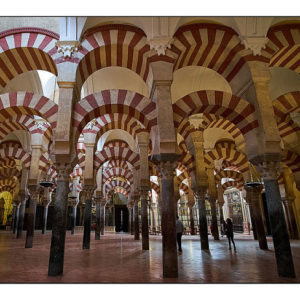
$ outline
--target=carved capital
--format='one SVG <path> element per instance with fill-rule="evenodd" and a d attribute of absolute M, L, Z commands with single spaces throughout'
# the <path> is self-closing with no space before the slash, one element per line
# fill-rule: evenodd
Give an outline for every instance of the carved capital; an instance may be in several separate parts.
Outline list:
<path fill-rule="evenodd" d="M 269 39 L 266 37 L 257 37 L 253 36 L 255 37 L 246 37 L 242 38 L 242 41 L 246 49 L 250 49 L 253 53 L 254 56 L 261 55 L 261 52 L 263 48 L 264 50 Z"/>
<path fill-rule="evenodd" d="M 30 199 L 37 202 L 39 199 L 40 191 L 40 187 L 36 185 L 30 185 L 29 187 L 28 185 L 28 190 L 30 195 Z"/>
<path fill-rule="evenodd" d="M 155 50 L 158 56 L 163 55 L 165 55 L 167 49 L 170 49 L 173 42 L 173 38 L 171 37 L 165 37 L 161 38 L 156 38 L 148 39 L 148 42 L 151 50 Z"/>
<path fill-rule="evenodd" d="M 256 166 L 258 170 L 261 174 L 264 180 L 277 180 L 278 174 L 277 176 L 277 172 L 281 169 L 280 168 L 281 155 L 278 153 L 268 153 L 261 156 L 256 157 L 250 160 Z"/>
<path fill-rule="evenodd" d="M 253 202 L 257 202 L 259 201 L 261 192 L 263 188 L 263 186 L 262 184 L 254 187 L 250 187 L 244 186 L 244 190 L 245 189 L 247 193 L 246 197 L 246 201 L 249 205 L 253 203 Z"/>
<path fill-rule="evenodd" d="M 57 162 L 56 165 L 57 177 L 57 181 L 63 181 L 68 182 L 69 180 L 70 175 L 72 172 L 72 168 L 70 164 L 69 163 L 65 163 Z"/>
<path fill-rule="evenodd" d="M 58 49 L 57 53 L 62 53 L 65 59 L 67 58 L 71 58 L 73 54 L 79 50 L 81 46 L 79 42 L 77 41 L 58 41 L 57 43 L 56 41 L 56 46 Z"/>
<path fill-rule="evenodd" d="M 174 178 L 175 174 L 175 170 L 177 166 L 178 163 L 173 161 L 160 161 L 156 166 L 156 167 L 159 173 L 160 172 L 163 181 L 164 180 L 170 180 Z"/>

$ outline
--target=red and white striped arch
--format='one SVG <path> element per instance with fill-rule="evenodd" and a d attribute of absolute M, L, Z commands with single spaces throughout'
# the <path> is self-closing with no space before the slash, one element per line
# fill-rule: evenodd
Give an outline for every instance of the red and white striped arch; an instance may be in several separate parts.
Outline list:
<path fill-rule="evenodd" d="M 76 141 L 78 139 L 79 135 L 90 121 L 103 115 L 117 113 L 123 115 L 125 115 L 138 121 L 150 132 L 151 127 L 157 124 L 156 113 L 156 104 L 140 94 L 131 91 L 121 90 L 105 90 L 98 93 L 93 94 L 86 97 L 80 101 L 75 105 L 73 123 Z"/>
<path fill-rule="evenodd" d="M 0 166 L 0 178 L 5 178 L 14 177 L 14 176 L 19 179 L 21 178 L 22 172 L 15 168 L 1 168 Z"/>
<path fill-rule="evenodd" d="M 20 143 L 19 142 L 11 141 L 5 141 L 0 144 L 0 158 L 8 158 L 8 157 L 20 160 L 24 165 L 24 167 L 29 168 L 31 160 L 31 155 L 23 150 L 23 149 Z"/>
<path fill-rule="evenodd" d="M 133 175 L 131 171 L 127 169 L 117 168 L 108 168 L 104 169 L 102 177 L 103 182 L 105 182 L 115 177 L 122 177 L 129 181 L 132 185 L 133 183 Z"/>
<path fill-rule="evenodd" d="M 210 166 L 214 165 L 214 161 L 222 159 L 225 160 L 231 164 L 233 164 L 238 168 L 241 173 L 247 172 L 249 168 L 248 161 L 247 157 L 242 153 L 238 151 L 231 147 L 216 147 L 216 148 L 204 154 L 204 162 L 209 166 Z"/>
<path fill-rule="evenodd" d="M 128 148 L 129 147 L 128 143 L 122 140 L 111 140 L 107 142 L 103 145 L 103 150 L 106 147 L 121 147 L 126 148 L 126 147 Z"/>
<path fill-rule="evenodd" d="M 240 190 L 240 191 L 242 190 L 244 185 L 243 186 L 243 182 L 237 181 L 228 181 L 223 184 L 222 185 L 222 189 L 225 190 L 229 188 L 236 188 Z"/>
<path fill-rule="evenodd" d="M 131 165 L 129 166 L 128 162 L 123 160 L 114 159 L 110 159 L 108 162 L 107 167 L 112 168 L 119 168 L 127 170 L 127 169 L 131 169 L 132 167 Z"/>
<path fill-rule="evenodd" d="M 16 167 L 16 163 L 14 158 L 9 157 L 3 158 L 0 157 L 0 167 L 3 168 L 14 168 Z"/>
<path fill-rule="evenodd" d="M 106 148 L 99 152 L 96 152 L 94 158 L 94 168 L 97 169 L 107 161 L 112 160 L 122 160 L 130 163 L 135 169 L 139 169 L 139 155 L 128 148 L 118 147 L 109 147 L 111 148 L 106 147 Z"/>
<path fill-rule="evenodd" d="M 200 113 L 216 115 L 233 123 L 241 132 L 244 136 L 248 133 L 259 126 L 258 121 L 255 115 L 255 109 L 253 105 L 243 99 L 227 93 L 219 91 L 206 91 L 202 91 L 194 92 L 176 101 L 173 105 L 173 112 L 175 128 L 178 128 L 180 124 L 183 120 L 191 115 Z"/>
<path fill-rule="evenodd" d="M 47 30 L 39 28 L 33 28 L 28 27 L 24 28 L 18 28 L 0 32 L 0 64 L 2 71 L 0 77 L 0 86 L 5 87 L 8 82 L 18 75 L 25 72 L 35 70 L 44 70 L 57 75 L 57 71 L 56 64 L 64 61 L 63 55 L 57 52 L 57 49 L 55 45 L 59 38 L 57 34 Z"/>
<path fill-rule="evenodd" d="M 111 181 L 106 183 L 104 187 L 105 190 L 105 194 L 109 193 L 109 191 L 114 190 L 116 193 L 116 188 L 119 187 L 124 189 L 127 193 L 127 196 L 130 192 L 130 187 L 125 181 L 117 180 L 113 180 Z"/>
<path fill-rule="evenodd" d="M 110 24 L 97 27 L 85 33 L 85 37 L 81 43 L 81 48 L 78 53 L 75 53 L 74 57 L 80 61 L 78 65 L 76 76 L 77 76 L 77 81 L 81 87 L 82 85 L 91 74 L 106 67 L 117 66 L 127 68 L 135 72 L 147 83 L 149 72 L 149 62 L 150 48 L 145 33 L 140 29 L 132 26 L 117 24 Z"/>
<path fill-rule="evenodd" d="M 243 182 L 244 181 L 242 173 L 232 170 L 223 170 L 217 173 L 216 173 L 215 177 L 216 181 L 221 181 L 222 178 L 230 178 L 236 180 L 234 181 L 239 181 Z"/>
<path fill-rule="evenodd" d="M 300 156 L 296 153 L 289 150 L 285 149 L 282 154 L 282 163 L 284 163 L 291 169 L 293 173 L 296 172 L 300 172 Z"/>
<path fill-rule="evenodd" d="M 270 28 L 267 34 L 269 41 L 266 46 L 266 48 L 262 50 L 262 55 L 270 60 L 270 67 L 282 67 L 287 68 L 296 72 L 300 74 L 300 24 L 286 24 L 275 26 Z"/>
<path fill-rule="evenodd" d="M 200 66 L 209 68 L 217 72 L 225 78 L 230 83 L 243 67 L 247 60 L 252 58 L 251 52 L 245 49 L 244 45 L 242 44 L 238 35 L 233 29 L 225 26 L 214 24 L 193 24 L 184 26 L 178 29 L 174 36 L 174 42 L 170 51 L 177 55 L 178 59 L 176 61 L 174 71 L 187 66 Z"/>
<path fill-rule="evenodd" d="M 179 187 L 183 192 L 183 193 L 187 195 L 189 193 L 189 189 L 188 185 L 184 184 L 186 183 L 181 182 L 179 186 Z"/>
<path fill-rule="evenodd" d="M 150 180 L 151 189 L 153 189 L 157 194 L 159 198 L 160 195 L 160 186 L 157 184 L 151 181 Z"/>
<path fill-rule="evenodd" d="M 45 97 L 40 95 L 27 92 L 11 92 L 4 94 L 0 95 L 0 120 L 2 116 L 5 119 L 15 118 L 13 116 L 31 115 L 29 116 L 36 115 L 40 116 L 45 119 L 49 122 L 52 128 L 56 128 L 58 106 L 51 100 Z"/>

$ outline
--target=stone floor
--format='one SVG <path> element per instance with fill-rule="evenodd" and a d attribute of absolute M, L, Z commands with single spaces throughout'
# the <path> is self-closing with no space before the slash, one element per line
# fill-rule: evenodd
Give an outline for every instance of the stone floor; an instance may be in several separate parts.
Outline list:
<path fill-rule="evenodd" d="M 24 249 L 26 232 L 18 241 L 11 233 L 0 231 L 0 283 L 7 283 L 68 283 L 120 283 L 124 282 L 131 283 L 163 283 L 167 282 L 182 283 L 300 283 L 300 241 L 291 241 L 294 262 L 297 278 L 293 279 L 280 278 L 277 274 L 274 250 L 271 238 L 268 238 L 269 251 L 264 251 L 259 249 L 257 241 L 252 240 L 251 236 L 236 235 L 237 254 L 228 250 L 227 241 L 225 237 L 218 241 L 214 241 L 209 236 L 210 251 L 200 251 L 199 236 L 183 236 L 183 254 L 178 256 L 179 275 L 178 279 L 163 279 L 162 271 L 161 236 L 150 236 L 150 251 L 141 251 L 141 241 L 134 241 L 132 236 L 125 234 L 117 234 L 109 233 L 101 237 L 100 241 L 94 241 L 94 232 L 92 232 L 90 250 L 82 250 L 82 233 L 77 233 L 73 236 L 67 231 L 65 256 L 64 275 L 57 277 L 47 277 L 51 232 L 42 235 L 39 231 L 35 233 L 33 249 Z"/>

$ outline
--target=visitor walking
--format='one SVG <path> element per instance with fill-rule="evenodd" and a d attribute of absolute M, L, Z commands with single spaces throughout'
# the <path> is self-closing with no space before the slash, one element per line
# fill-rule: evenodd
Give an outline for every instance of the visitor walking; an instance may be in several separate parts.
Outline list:
<path fill-rule="evenodd" d="M 232 242 L 234 247 L 234 251 L 236 251 L 236 248 L 235 243 L 233 237 L 233 226 L 232 222 L 230 218 L 227 218 L 226 223 L 226 235 L 228 239 L 229 245 L 229 250 L 231 250 L 231 240 Z"/>
<path fill-rule="evenodd" d="M 182 234 L 184 231 L 184 227 L 182 223 L 179 219 L 178 214 L 176 217 L 176 231 L 177 235 L 178 251 L 181 252 L 182 252 L 181 242 Z"/>

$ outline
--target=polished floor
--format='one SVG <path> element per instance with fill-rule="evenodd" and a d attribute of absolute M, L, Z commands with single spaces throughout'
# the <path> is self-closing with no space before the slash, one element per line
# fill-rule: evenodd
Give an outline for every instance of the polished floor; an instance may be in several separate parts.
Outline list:
<path fill-rule="evenodd" d="M 236 235 L 237 252 L 229 251 L 226 237 L 218 241 L 213 241 L 211 236 L 209 237 L 210 251 L 200 251 L 199 236 L 183 236 L 183 255 L 178 255 L 179 277 L 175 279 L 163 279 L 162 274 L 162 255 L 161 236 L 150 236 L 150 251 L 141 251 L 141 241 L 134 241 L 132 236 L 125 234 L 106 233 L 99 242 L 94 240 L 94 232 L 92 232 L 90 250 L 82 250 L 82 231 L 72 235 L 67 231 L 65 255 L 64 275 L 57 277 L 47 277 L 51 232 L 48 232 L 44 235 L 37 231 L 34 238 L 34 245 L 32 249 L 24 249 L 26 232 L 21 239 L 16 239 L 11 232 L 0 231 L 0 283 L 117 283 L 171 283 L 289 283 L 300 283 L 300 241 L 291 241 L 294 262 L 297 278 L 293 279 L 281 278 L 277 275 L 274 250 L 271 238 L 268 238 L 269 251 L 259 250 L 257 241 L 252 240 L 252 236 Z"/>

